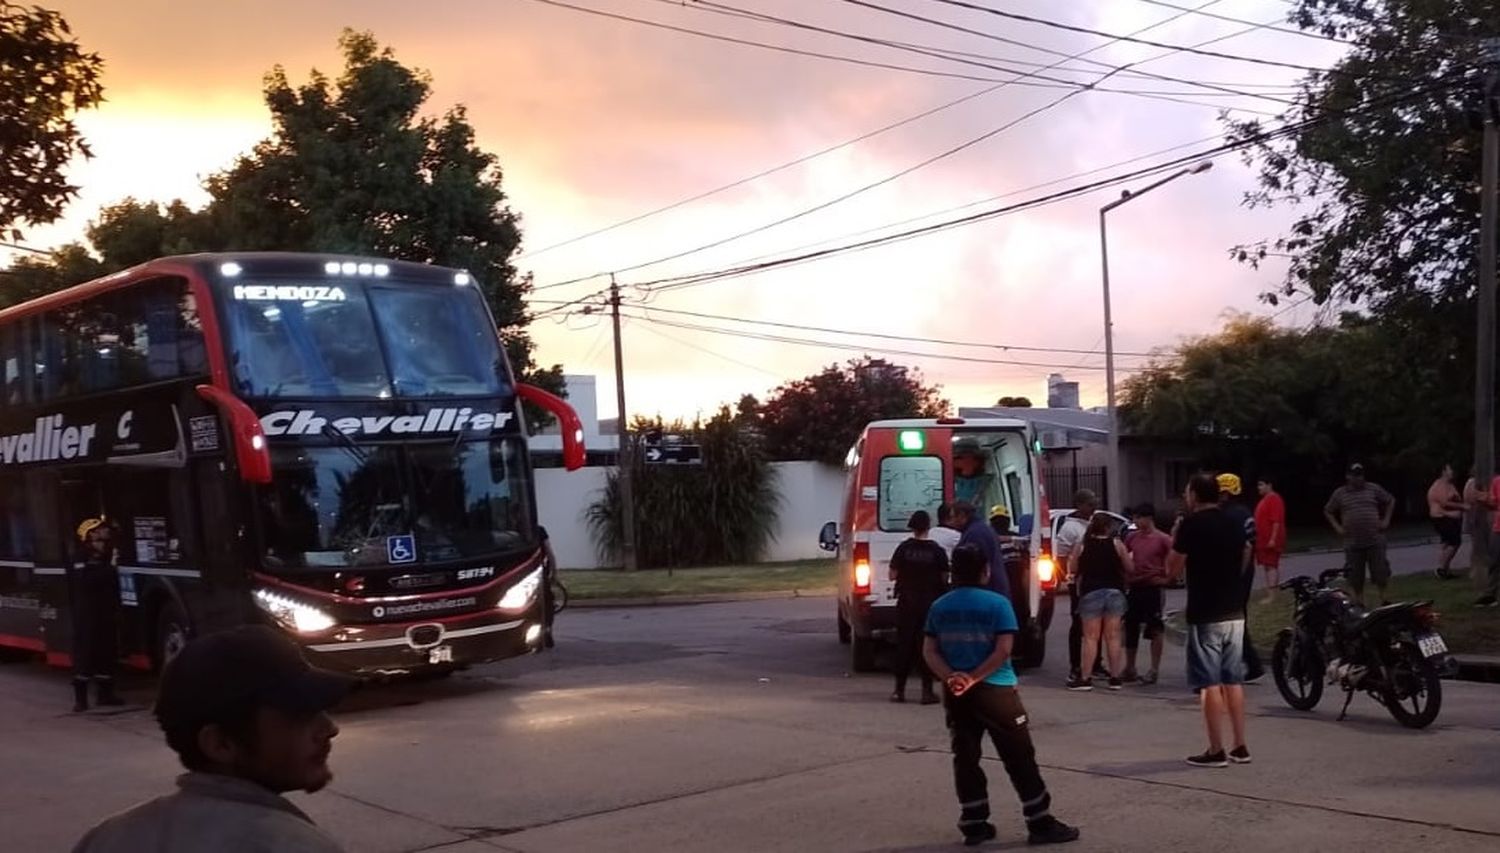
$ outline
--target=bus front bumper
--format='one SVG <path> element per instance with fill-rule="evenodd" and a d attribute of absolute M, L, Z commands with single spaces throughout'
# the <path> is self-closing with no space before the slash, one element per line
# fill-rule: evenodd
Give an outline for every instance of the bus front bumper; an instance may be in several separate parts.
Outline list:
<path fill-rule="evenodd" d="M 301 637 L 307 659 L 316 666 L 361 677 L 375 678 L 457 668 L 524 655 L 541 650 L 545 631 L 540 601 L 520 612 L 489 611 L 444 619 L 398 623 L 345 625 L 320 638 Z"/>

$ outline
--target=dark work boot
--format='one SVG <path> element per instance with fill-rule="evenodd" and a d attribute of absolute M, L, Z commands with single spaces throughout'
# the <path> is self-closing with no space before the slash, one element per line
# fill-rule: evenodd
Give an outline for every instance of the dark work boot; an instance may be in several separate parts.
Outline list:
<path fill-rule="evenodd" d="M 96 700 L 99 707 L 114 707 L 123 706 L 126 702 L 115 693 L 113 678 L 99 677 L 95 679 L 96 685 Z"/>
<path fill-rule="evenodd" d="M 76 713 L 86 712 L 89 708 L 88 699 L 88 680 L 75 678 L 73 681 L 73 687 L 75 699 L 73 710 Z"/>

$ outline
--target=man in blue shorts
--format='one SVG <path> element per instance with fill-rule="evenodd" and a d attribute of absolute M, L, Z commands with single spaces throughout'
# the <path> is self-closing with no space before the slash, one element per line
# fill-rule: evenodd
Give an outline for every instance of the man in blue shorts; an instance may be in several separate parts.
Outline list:
<path fill-rule="evenodd" d="M 1010 658 L 1018 623 L 1009 599 L 987 588 L 988 562 L 984 553 L 973 545 L 962 545 L 954 550 L 952 565 L 954 589 L 937 600 L 929 610 L 925 627 L 924 658 L 933 675 L 945 682 L 945 706 L 951 738 L 955 784 L 961 808 L 959 827 L 968 846 L 981 844 L 996 837 L 996 828 L 991 824 L 986 776 L 981 767 L 983 737 L 988 733 L 1020 799 L 1031 844 L 1063 843 L 1079 839 L 1079 831 L 1050 815 L 1051 798 L 1042 779 L 1029 733 L 1027 714 L 1016 691 L 1017 680 Z"/>
<path fill-rule="evenodd" d="M 1168 563 L 1168 574 L 1175 579 L 1186 573 L 1188 634 L 1186 642 L 1188 683 L 1200 696 L 1209 743 L 1207 751 L 1186 759 L 1192 766 L 1222 768 L 1231 762 L 1245 764 L 1251 761 L 1245 738 L 1244 678 L 1245 602 L 1242 576 L 1247 544 L 1243 524 L 1219 508 L 1219 484 L 1208 475 L 1197 475 L 1189 483 L 1184 496 L 1188 513 L 1178 525 Z M 1230 720 L 1234 747 L 1226 753 L 1220 724 L 1226 713 Z"/>

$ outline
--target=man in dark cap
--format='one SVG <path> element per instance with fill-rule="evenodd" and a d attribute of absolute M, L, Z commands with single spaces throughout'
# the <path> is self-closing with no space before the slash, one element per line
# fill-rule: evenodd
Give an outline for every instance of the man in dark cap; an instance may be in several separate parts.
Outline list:
<path fill-rule="evenodd" d="M 326 712 L 351 692 L 354 679 L 310 667 L 290 639 L 266 626 L 247 626 L 194 639 L 164 668 L 155 713 L 168 743 L 188 771 L 178 778 L 178 790 L 110 818 L 86 834 L 73 853 L 186 853 L 207 850 L 228 853 L 274 850 L 289 853 L 340 853 L 343 848 L 281 794 L 295 790 L 317 792 L 332 780 L 327 762 L 338 728 Z"/>

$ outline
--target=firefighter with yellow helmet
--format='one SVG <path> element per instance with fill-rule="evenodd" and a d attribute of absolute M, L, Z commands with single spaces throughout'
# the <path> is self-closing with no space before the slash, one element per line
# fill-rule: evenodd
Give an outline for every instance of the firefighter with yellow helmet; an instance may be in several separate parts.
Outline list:
<path fill-rule="evenodd" d="M 97 705 L 116 706 L 125 704 L 115 691 L 114 674 L 118 657 L 119 585 L 116 568 L 113 529 L 104 517 L 92 517 L 81 522 L 76 529 L 81 554 L 71 574 L 71 590 L 73 605 L 73 650 L 75 713 L 88 710 L 88 688 L 91 681 L 95 685 Z"/>

